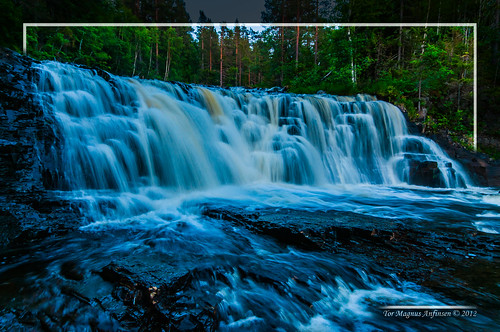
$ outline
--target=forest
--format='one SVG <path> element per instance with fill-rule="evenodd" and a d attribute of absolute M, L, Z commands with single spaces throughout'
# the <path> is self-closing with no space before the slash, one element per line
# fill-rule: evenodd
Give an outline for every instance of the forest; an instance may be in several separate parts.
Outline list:
<path fill-rule="evenodd" d="M 144 27 L 86 27 L 28 28 L 28 54 L 38 59 L 52 59 L 98 67 L 119 75 L 211 85 L 268 88 L 278 85 L 293 93 L 314 93 L 321 91 L 331 94 L 353 95 L 361 92 L 376 95 L 397 105 L 408 112 L 412 119 L 423 118 L 425 129 L 451 128 L 455 134 L 471 134 L 472 126 L 473 43 L 472 27 L 414 27 L 392 28 L 352 27 L 262 27 L 260 32 L 240 25 L 222 26 L 148 28 Z"/>
<path fill-rule="evenodd" d="M 500 93 L 499 82 L 500 53 L 500 0 L 259 0 L 263 10 L 257 24 L 240 23 L 239 17 L 215 18 L 215 11 L 192 9 L 193 0 L 0 0 L 0 330 L 19 331 L 229 331 L 496 331 L 500 323 Z"/>
<path fill-rule="evenodd" d="M 421 122 L 423 132 L 434 132 L 444 129 L 463 145 L 472 147 L 474 39 L 472 26 L 385 27 L 333 26 L 314 26 L 314 23 L 337 22 L 447 22 L 478 23 L 479 72 L 480 106 L 479 130 L 490 135 L 500 136 L 500 129 L 490 121 L 497 117 L 494 105 L 498 105 L 498 32 L 498 1 L 440 1 L 439 5 L 429 2 L 416 3 L 380 1 L 300 1 L 266 0 L 261 22 L 290 23 L 311 23 L 311 26 L 278 26 L 247 27 L 236 20 L 234 24 L 208 25 L 213 21 L 201 11 L 198 18 L 190 18 L 182 0 L 116 1 L 91 1 L 76 5 L 73 1 L 67 0 L 57 6 L 48 0 L 31 3 L 20 1 L 10 9 L 7 1 L 2 0 L 3 13 L 14 12 L 4 19 L 16 26 L 20 20 L 27 22 L 196 22 L 206 25 L 184 27 L 29 27 L 27 31 L 28 55 L 38 59 L 51 59 L 98 67 L 116 74 L 144 78 L 223 86 L 243 86 L 251 88 L 283 87 L 287 92 L 302 93 L 323 92 L 336 95 L 371 94 L 395 104 L 408 113 L 411 119 Z M 2 38 L 12 43 L 17 32 L 9 29 Z"/>

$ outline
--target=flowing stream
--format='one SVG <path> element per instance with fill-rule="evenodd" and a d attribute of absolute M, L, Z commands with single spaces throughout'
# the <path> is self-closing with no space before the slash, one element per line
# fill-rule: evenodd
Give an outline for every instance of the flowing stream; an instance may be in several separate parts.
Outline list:
<path fill-rule="evenodd" d="M 109 299 L 110 286 L 91 271 L 100 270 L 111 261 L 147 272 L 158 287 L 178 271 L 192 271 L 195 278 L 185 296 L 195 303 L 216 308 L 220 322 L 215 329 L 223 331 L 255 330 L 358 331 L 443 329 L 468 330 L 495 326 L 499 321 L 485 314 L 473 319 L 392 319 L 381 314 L 380 305 L 451 305 L 464 304 L 388 273 L 376 263 L 345 254 L 311 251 L 281 244 L 271 237 L 260 235 L 226 221 L 207 217 L 202 213 L 204 207 L 235 208 L 248 212 L 290 209 L 302 211 L 339 211 L 386 219 L 388 223 L 397 220 L 409 220 L 415 228 L 438 231 L 462 228 L 489 234 L 500 234 L 500 197 L 495 189 L 475 187 L 462 167 L 430 139 L 409 134 L 403 114 L 395 106 L 368 96 L 344 97 L 320 95 L 298 95 L 238 89 L 230 90 L 111 76 L 106 80 L 91 70 L 53 62 L 36 64 L 38 95 L 47 112 L 53 112 L 64 136 L 58 195 L 83 203 L 85 220 L 79 232 L 3 259 L 0 275 L 18 286 L 19 293 L 13 293 L 9 305 L 21 305 L 59 317 L 58 324 L 67 329 L 95 327 L 106 330 L 125 329 L 116 317 L 124 310 Z M 86 277 L 83 283 L 66 280 L 59 272 L 63 263 L 76 261 Z M 435 188 L 419 185 L 415 170 L 420 165 L 431 165 Z M 88 299 L 100 299 L 100 305 L 82 307 L 64 291 L 69 284 Z"/>
<path fill-rule="evenodd" d="M 258 182 L 265 183 L 288 183 L 313 185 L 334 184 L 367 184 L 398 185 L 410 183 L 409 160 L 436 162 L 441 187 L 450 188 L 470 186 L 470 182 L 460 165 L 452 160 L 430 139 L 409 135 L 403 115 L 395 106 L 385 102 L 368 100 L 364 98 L 305 96 L 243 92 L 183 86 L 155 81 L 139 81 L 114 77 L 108 82 L 91 72 L 57 63 L 45 63 L 40 69 L 39 92 L 53 109 L 62 126 L 66 142 L 66 164 L 64 169 L 73 189 L 111 189 L 123 192 L 132 192 L 147 185 L 185 190 L 212 188 L 228 184 L 239 185 Z"/>

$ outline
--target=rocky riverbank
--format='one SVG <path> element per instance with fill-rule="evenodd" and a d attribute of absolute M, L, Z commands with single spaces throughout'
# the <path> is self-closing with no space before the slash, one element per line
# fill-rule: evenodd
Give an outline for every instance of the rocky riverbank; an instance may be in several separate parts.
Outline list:
<path fill-rule="evenodd" d="M 492 187 L 500 187 L 500 161 L 491 158 L 486 154 L 468 150 L 452 139 L 448 132 L 444 131 L 437 133 L 428 135 L 428 137 L 438 143 L 442 149 L 446 151 L 448 155 L 454 159 L 459 161 L 464 166 L 471 176 L 476 185 Z"/>
<path fill-rule="evenodd" d="M 460 162 L 465 168 L 476 185 L 488 187 L 500 187 L 500 160 L 496 160 L 484 153 L 476 152 L 467 148 L 453 140 L 448 130 L 442 130 L 436 133 L 425 133 L 425 136 L 433 140 L 452 158 Z M 422 135 L 423 127 L 422 122 L 415 123 L 410 120 L 404 108 L 400 107 L 406 119 L 409 132 L 414 135 Z M 478 139 L 478 143 L 488 147 L 498 149 L 497 140 L 493 138 L 489 138 L 479 135 Z M 419 121 L 423 120 L 420 117 Z"/>
<path fill-rule="evenodd" d="M 0 197 L 0 215 L 2 219 L 0 226 L 0 246 L 14 242 L 21 242 L 65 232 L 78 225 L 82 217 L 76 204 L 63 199 L 53 191 L 60 176 L 57 166 L 61 164 L 60 155 L 63 137 L 58 134 L 53 115 L 44 113 L 39 105 L 41 101 L 34 96 L 35 87 L 32 81 L 34 73 L 31 67 L 33 60 L 6 49 L 0 49 L 0 56 Z"/>
<path fill-rule="evenodd" d="M 237 259 L 234 264 L 216 257 L 199 265 L 196 259 L 183 262 L 181 268 L 169 264 L 164 255 L 159 255 L 155 246 L 175 241 L 166 239 L 156 240 L 155 236 L 129 231 L 110 234 L 85 234 L 71 233 L 59 239 L 41 240 L 42 247 L 33 244 L 4 251 L 2 261 L 9 263 L 33 250 L 40 251 L 34 257 L 37 264 L 21 265 L 2 275 L 4 282 L 0 287 L 4 295 L 8 295 L 16 288 L 25 293 L 29 287 L 19 273 L 46 270 L 41 277 L 52 279 L 53 286 L 44 285 L 36 295 L 39 299 L 30 299 L 30 306 L 10 304 L 11 309 L 0 310 L 0 320 L 10 319 L 12 326 L 20 328 L 30 327 L 51 330 L 83 326 L 104 330 L 134 330 L 213 331 L 221 328 L 224 316 L 221 296 L 216 289 L 238 287 L 227 273 L 234 270 L 241 282 L 248 283 L 254 282 L 281 293 L 285 284 L 279 271 L 263 266 L 247 266 Z M 225 227 L 242 228 L 282 247 L 283 253 L 293 249 L 303 253 L 317 253 L 340 262 L 344 260 L 363 269 L 371 278 L 387 278 L 390 274 L 396 279 L 414 283 L 457 304 L 477 306 L 478 316 L 471 320 L 399 320 L 398 324 L 422 328 L 439 329 L 478 326 L 488 329 L 496 325 L 495 319 L 500 313 L 500 291 L 497 284 L 500 277 L 497 267 L 500 262 L 499 235 L 479 232 L 466 223 L 455 224 L 447 221 L 443 223 L 425 222 L 408 219 L 389 219 L 333 210 L 312 212 L 290 209 L 260 209 L 252 211 L 240 207 L 205 204 L 199 208 L 206 222 Z M 96 256 L 103 244 L 138 237 L 145 239 L 148 255 L 133 251 L 125 255 L 102 255 L 89 261 L 88 257 Z M 292 293 L 308 306 L 313 306 L 312 299 L 301 298 L 300 287 L 320 287 L 309 284 L 313 271 L 304 271 L 294 277 L 298 289 Z M 355 271 L 343 271 L 353 278 L 352 282 L 356 285 Z M 334 274 L 346 268 L 339 264 L 338 270 L 329 271 Z M 382 315 L 371 320 L 384 320 Z M 377 303 L 372 303 L 370 307 L 377 308 Z M 399 330 L 393 326 L 386 330 Z M 248 245 L 246 238 L 241 245 Z"/>

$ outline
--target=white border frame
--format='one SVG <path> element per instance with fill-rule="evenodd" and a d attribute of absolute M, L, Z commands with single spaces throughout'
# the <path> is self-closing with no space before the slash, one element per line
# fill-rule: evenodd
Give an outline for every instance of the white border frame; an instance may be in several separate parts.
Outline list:
<path fill-rule="evenodd" d="M 23 23 L 23 52 L 26 56 L 27 50 L 27 36 L 26 32 L 28 27 L 122 27 L 216 27 L 220 26 L 231 27 L 239 26 L 252 27 L 316 27 L 316 26 L 323 27 L 409 27 L 473 27 L 474 48 L 473 65 L 473 141 L 474 151 L 477 151 L 477 23 Z"/>

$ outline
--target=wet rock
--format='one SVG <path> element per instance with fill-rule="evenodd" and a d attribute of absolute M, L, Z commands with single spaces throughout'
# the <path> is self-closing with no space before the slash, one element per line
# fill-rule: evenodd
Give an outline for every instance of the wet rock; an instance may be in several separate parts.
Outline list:
<path fill-rule="evenodd" d="M 460 163 L 468 172 L 475 184 L 481 186 L 500 187 L 500 161 L 491 159 L 488 155 L 481 153 L 468 150 L 463 147 L 458 143 L 453 141 L 450 135 L 445 131 L 444 131 L 427 136 L 440 145 L 441 148 L 452 158 L 459 161 Z"/>
<path fill-rule="evenodd" d="M 248 229 L 257 233 L 267 235 L 275 238 L 279 241 L 284 243 L 293 245 L 306 250 L 316 250 L 322 248 L 316 242 L 311 240 L 306 234 L 295 229 L 286 226 L 284 220 L 280 223 L 260 219 L 258 214 L 253 214 L 241 213 L 233 209 L 229 210 L 223 209 L 211 209 L 209 206 L 203 209 L 203 215 L 215 219 L 221 219 L 232 222 L 240 226 L 244 226 Z M 280 212 L 278 215 L 283 216 Z"/>
<path fill-rule="evenodd" d="M 79 270 L 77 263 L 74 261 L 67 261 L 62 264 L 60 270 L 61 275 L 68 279 L 72 280 L 79 281 L 83 280 L 84 278 L 83 272 Z"/>
<path fill-rule="evenodd" d="M 302 134 L 300 128 L 298 126 L 294 125 L 289 125 L 291 126 L 287 126 L 287 133 L 290 135 L 300 135 Z"/>
<path fill-rule="evenodd" d="M 444 187 L 441 171 L 439 170 L 437 162 L 433 161 L 420 161 L 413 159 L 409 161 L 409 183 L 411 184 L 430 187 Z"/>
<path fill-rule="evenodd" d="M 125 306 L 125 312 L 115 313 L 120 323 L 128 328 L 152 331 L 157 330 L 188 331 L 213 331 L 218 327 L 220 319 L 216 309 L 217 303 L 199 303 L 200 299 L 194 296 L 190 296 L 190 292 L 194 291 L 193 284 L 197 279 L 196 274 L 209 274 L 214 272 L 193 270 L 172 279 L 164 279 L 162 284 L 151 285 L 139 270 L 132 271 L 112 263 L 96 273 L 113 285 L 113 298 Z"/>
<path fill-rule="evenodd" d="M 486 167 L 486 176 L 488 180 L 488 185 L 494 187 L 500 187 L 500 165 L 496 166 L 495 166 L 490 165 Z"/>
<path fill-rule="evenodd" d="M 459 161 L 461 165 L 465 167 L 475 184 L 481 186 L 500 187 L 500 161 L 491 159 L 488 155 L 466 149 L 461 145 L 453 140 L 448 131 L 444 130 L 437 133 L 426 134 L 426 136 L 434 141 L 452 158 Z M 398 106 L 405 118 L 409 133 L 413 135 L 422 135 L 423 129 L 422 122 L 412 122 L 403 107 Z M 496 149 L 499 145 L 497 140 L 480 136 L 478 139 L 479 144 Z"/>
<path fill-rule="evenodd" d="M 9 243 L 10 241 L 21 233 L 21 228 L 16 217 L 7 209 L 3 208 L 0 211 L 0 245 L 4 245 Z"/>
<path fill-rule="evenodd" d="M 405 109 L 400 105 L 398 105 L 398 108 L 401 110 L 404 117 L 405 118 L 409 134 L 414 135 L 420 135 L 420 134 L 422 131 L 422 125 L 420 124 L 418 124 L 410 120 L 409 116 Z"/>
<path fill-rule="evenodd" d="M 63 142 L 53 114 L 44 114 L 41 100 L 35 97 L 33 80 L 37 78 L 32 66 L 36 61 L 7 49 L 0 49 L 0 182 L 0 214 L 6 217 L 6 221 L 0 227 L 3 231 L 0 240 L 0 246 L 10 244 L 20 244 L 25 241 L 65 232 L 76 227 L 80 223 L 82 218 L 77 206 L 68 201 L 53 194 L 50 190 L 64 188 L 62 177 L 57 168 L 61 163 L 60 147 Z"/>
<path fill-rule="evenodd" d="M 478 234 L 473 226 L 456 228 L 449 224 L 438 225 L 434 223 L 415 222 L 411 220 L 393 220 L 368 216 L 354 213 L 334 211 L 319 211 L 311 212 L 286 209 L 263 209 L 250 213 L 234 207 L 214 208 L 205 205 L 202 212 L 205 216 L 215 219 L 222 219 L 247 228 L 253 232 L 270 236 L 281 243 L 309 250 L 321 250 L 339 254 L 347 254 L 350 259 L 375 262 L 387 273 L 393 273 L 404 279 L 423 285 L 456 300 L 499 309 L 500 291 L 497 285 L 498 275 L 486 286 L 476 281 L 483 271 L 493 271 L 500 257 L 500 239 L 494 234 Z"/>

